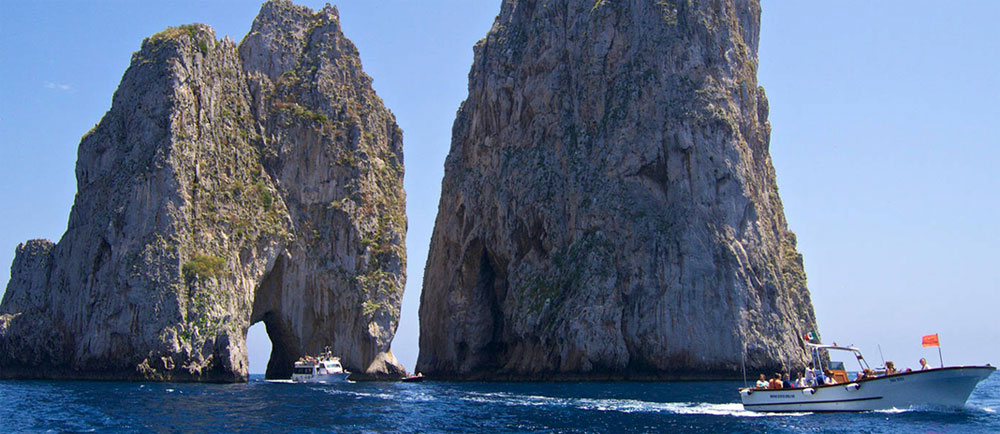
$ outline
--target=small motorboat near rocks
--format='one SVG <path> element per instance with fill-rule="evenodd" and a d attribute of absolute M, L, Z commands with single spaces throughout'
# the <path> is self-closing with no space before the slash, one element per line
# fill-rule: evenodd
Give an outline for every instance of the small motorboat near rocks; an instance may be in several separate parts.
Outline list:
<path fill-rule="evenodd" d="M 416 375 L 412 375 L 407 377 L 405 377 L 400 381 L 405 382 L 421 382 L 425 379 L 422 373 L 417 373 Z"/>
<path fill-rule="evenodd" d="M 827 367 L 839 383 L 796 388 L 768 389 L 740 388 L 740 394 L 745 410 L 764 412 L 834 412 L 921 408 L 940 408 L 947 409 L 962 408 L 976 385 L 997 370 L 992 366 L 953 366 L 871 376 L 850 382 L 842 364 Z M 812 350 L 814 363 L 819 364 L 819 372 L 823 372 L 821 351 L 844 351 L 853 353 L 861 366 L 861 371 L 872 372 L 857 348 L 818 344 L 805 342 Z"/>
<path fill-rule="evenodd" d="M 324 353 L 317 357 L 305 356 L 295 362 L 291 381 L 297 383 L 318 383 L 323 384 L 347 382 L 350 372 L 345 370 L 340 361 L 340 357 L 333 356 L 328 348 Z"/>

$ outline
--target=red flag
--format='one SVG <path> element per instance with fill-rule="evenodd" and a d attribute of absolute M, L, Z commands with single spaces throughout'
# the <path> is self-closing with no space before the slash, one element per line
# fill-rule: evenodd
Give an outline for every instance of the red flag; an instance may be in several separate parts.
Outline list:
<path fill-rule="evenodd" d="M 922 341 L 922 347 L 938 347 L 939 343 L 938 334 L 929 335 L 923 336 Z"/>

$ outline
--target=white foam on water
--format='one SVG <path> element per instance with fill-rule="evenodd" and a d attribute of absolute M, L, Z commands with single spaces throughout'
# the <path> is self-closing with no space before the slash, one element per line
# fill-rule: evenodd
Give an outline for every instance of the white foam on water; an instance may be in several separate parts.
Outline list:
<path fill-rule="evenodd" d="M 887 409 L 873 410 L 870 412 L 876 413 L 897 414 L 912 411 L 912 409 L 906 408 L 908 409 L 904 409 L 890 408 L 892 409 Z"/>
<path fill-rule="evenodd" d="M 986 407 L 973 404 L 968 404 L 968 402 L 964 408 L 965 411 L 974 412 L 981 412 L 989 414 L 996 414 L 996 409 L 990 407 Z"/>
<path fill-rule="evenodd" d="M 319 391 L 333 395 L 342 395 L 354 397 L 358 399 L 367 398 L 371 398 L 385 400 L 393 400 L 411 402 L 428 402 L 435 401 L 437 398 L 422 391 L 408 391 L 401 393 L 386 393 L 366 392 L 343 389 L 336 384 L 326 384 L 322 385 L 310 384 L 307 387 L 311 390 Z M 292 384 L 300 384 L 287 379 L 280 380 L 264 380 L 271 383 Z"/>
<path fill-rule="evenodd" d="M 416 393 L 408 393 L 403 396 L 403 400 L 409 402 L 429 402 L 437 400 L 435 397 L 429 394 L 422 392 L 418 392 Z"/>
<path fill-rule="evenodd" d="M 312 390 L 322 391 L 329 394 L 353 396 L 357 398 L 373 398 L 386 400 L 395 399 L 393 395 L 386 393 L 374 393 L 362 392 L 332 388 L 313 388 Z"/>
<path fill-rule="evenodd" d="M 919 405 L 900 409 L 896 408 L 875 410 L 869 412 L 876 413 L 895 414 L 913 412 L 941 412 L 948 413 L 965 412 L 974 413 L 978 412 L 991 413 L 995 413 L 994 409 L 985 407 L 981 407 L 976 405 L 967 403 L 964 407 L 960 408 L 952 407 L 946 407 L 927 405 Z"/>
<path fill-rule="evenodd" d="M 742 404 L 736 403 L 670 402 L 655 402 L 625 399 L 556 398 L 543 396 L 501 393 L 471 393 L 462 399 L 467 401 L 514 406 L 548 406 L 571 407 L 585 410 L 604 411 L 613 411 L 625 413 L 643 412 L 693 415 L 710 415 L 744 417 L 796 416 L 806 415 L 812 413 L 762 413 L 745 410 Z"/>

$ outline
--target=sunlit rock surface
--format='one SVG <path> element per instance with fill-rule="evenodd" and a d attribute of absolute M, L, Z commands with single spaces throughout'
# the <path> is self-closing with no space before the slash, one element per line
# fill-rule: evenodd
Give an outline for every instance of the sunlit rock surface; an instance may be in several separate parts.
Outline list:
<path fill-rule="evenodd" d="M 768 148 L 769 132 L 767 99 L 756 79 L 760 4 L 752 0 L 697 1 L 671 0 L 507 0 L 488 35 L 476 45 L 467 98 L 457 114 L 421 296 L 419 371 L 433 378 L 476 379 L 733 378 L 739 375 L 743 349 L 751 371 L 803 365 L 808 357 L 798 336 L 815 329 L 815 319 L 794 234 L 787 229 Z"/>

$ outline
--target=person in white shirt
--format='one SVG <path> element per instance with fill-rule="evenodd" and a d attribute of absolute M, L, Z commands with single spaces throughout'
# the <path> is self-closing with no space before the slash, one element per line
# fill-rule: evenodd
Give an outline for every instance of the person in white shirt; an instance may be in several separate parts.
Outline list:
<path fill-rule="evenodd" d="M 769 384 L 764 374 L 760 374 L 760 378 L 759 379 L 756 383 L 756 388 L 761 389 L 767 389 Z"/>
<path fill-rule="evenodd" d="M 919 361 L 920 365 L 920 370 L 926 370 L 930 369 L 930 367 L 925 358 L 921 358 Z"/>
<path fill-rule="evenodd" d="M 816 379 L 814 367 L 814 363 L 809 363 L 808 368 L 804 371 L 803 381 L 805 386 L 816 386 Z"/>

